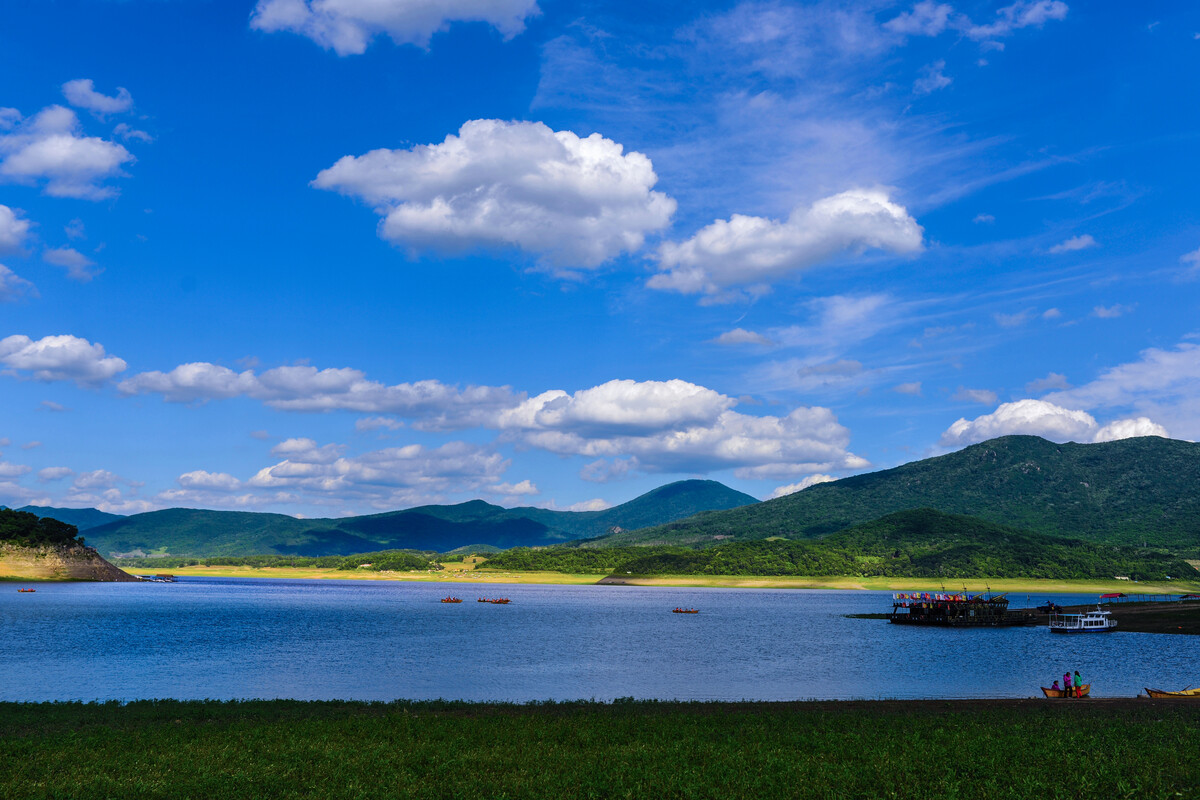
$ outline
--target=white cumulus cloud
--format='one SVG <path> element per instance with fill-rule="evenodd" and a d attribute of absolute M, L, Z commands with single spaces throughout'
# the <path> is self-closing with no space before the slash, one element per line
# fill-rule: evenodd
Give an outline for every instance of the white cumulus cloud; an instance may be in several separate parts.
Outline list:
<path fill-rule="evenodd" d="M 35 341 L 24 335 L 12 335 L 0 340 L 0 363 L 19 374 L 30 373 L 34 379 L 47 382 L 71 380 L 81 385 L 93 385 L 103 383 L 127 368 L 126 362 L 118 357 L 106 355 L 104 346 L 70 335 L 51 335 Z"/>
<path fill-rule="evenodd" d="M 97 200 L 113 196 L 117 190 L 103 183 L 108 179 L 125 175 L 121 167 L 135 158 L 121 145 L 96 137 L 83 136 L 77 115 L 64 106 L 52 105 L 30 118 L 21 122 L 5 133 L 0 133 L 0 180 L 28 184 L 44 183 L 44 192 L 51 196 Z"/>
<path fill-rule="evenodd" d="M 508 387 L 470 386 L 463 389 L 434 380 L 388 385 L 367 379 L 361 371 L 349 368 L 318 369 L 310 366 L 285 366 L 256 373 L 252 370 L 237 371 L 203 361 L 177 366 L 169 372 L 153 371 L 140 373 L 119 383 L 118 390 L 124 394 L 160 394 L 169 402 L 196 402 L 237 397 L 251 397 L 279 410 L 314 412 L 341 410 L 377 414 L 394 414 L 422 419 L 421 428 L 436 429 L 473 426 L 493 417 L 500 410 L 510 407 L 520 400 Z"/>
<path fill-rule="evenodd" d="M 426 46 L 434 33 L 445 30 L 452 22 L 483 22 L 491 25 L 507 38 L 522 33 L 527 19 L 540 13 L 535 0 L 259 0 L 251 18 L 251 27 L 268 32 L 289 31 L 305 36 L 324 48 L 333 50 L 342 56 L 362 53 L 377 35 L 386 34 L 396 43 Z"/>
<path fill-rule="evenodd" d="M 195 470 L 180 475 L 177 480 L 180 486 L 186 489 L 199 489 L 231 491 L 241 487 L 241 482 L 235 477 L 226 473 L 215 473 L 202 470 Z"/>
<path fill-rule="evenodd" d="M 109 96 L 95 91 L 93 79 L 78 79 L 69 81 L 62 86 L 63 95 L 70 104 L 76 107 L 85 109 L 101 117 L 111 114 L 122 113 L 130 110 L 133 105 L 133 100 L 129 90 L 119 86 L 115 96 Z"/>
<path fill-rule="evenodd" d="M 809 207 L 796 208 L 786 221 L 734 214 L 729 220 L 715 221 L 684 242 L 662 244 L 657 257 L 662 271 L 648 282 L 649 287 L 686 293 L 718 294 L 725 287 L 767 283 L 848 253 L 857 254 L 872 248 L 898 254 L 916 253 L 923 248 L 923 230 L 902 206 L 890 200 L 884 189 L 856 189 L 819 200 Z"/>
<path fill-rule="evenodd" d="M 707 388 L 677 379 L 663 382 L 651 381 L 614 380 L 570 395 L 561 390 L 549 391 L 529 399 L 512 409 L 501 413 L 498 426 L 507 429 L 543 430 L 569 430 L 580 436 L 632 435 L 657 432 L 709 422 L 736 404 L 735 400 Z"/>
<path fill-rule="evenodd" d="M 392 508 L 426 501 L 442 492 L 480 491 L 495 485 L 509 465 L 509 461 L 489 448 L 463 442 L 450 442 L 434 449 L 416 444 L 374 451 L 352 457 L 338 457 L 330 462 L 325 456 L 329 448 L 337 449 L 339 445 L 329 445 L 296 451 L 283 461 L 260 470 L 244 485 L 253 489 L 282 490 L 296 493 L 317 502 L 344 501 L 365 502 L 377 508 Z"/>
<path fill-rule="evenodd" d="M 480 247 L 515 247 L 538 255 L 557 269 L 593 268 L 622 253 L 641 249 L 646 234 L 666 227 L 677 205 L 672 198 L 651 189 L 658 180 L 649 158 L 638 152 L 624 153 L 622 145 L 594 133 L 584 139 L 569 131 L 554 131 L 540 122 L 507 122 L 499 120 L 471 120 L 439 144 L 417 146 L 407 150 L 376 150 L 358 157 L 346 156 L 317 176 L 312 185 L 364 199 L 382 218 L 378 231 L 385 240 L 414 249 L 458 251 Z"/>
<path fill-rule="evenodd" d="M 38 480 L 42 482 L 48 482 L 62 479 L 75 475 L 74 470 L 67 467 L 47 467 L 38 471 Z"/>
<path fill-rule="evenodd" d="M 1055 441 L 1098 442 L 1145 435 L 1168 436 L 1166 429 L 1145 417 L 1117 420 L 1101 427 L 1088 412 L 1063 407 L 1044 400 L 1026 399 L 1000 405 L 993 413 L 981 416 L 973 420 L 959 419 L 941 436 L 941 446 L 962 446 L 1001 436 L 1019 434 L 1034 435 Z"/>

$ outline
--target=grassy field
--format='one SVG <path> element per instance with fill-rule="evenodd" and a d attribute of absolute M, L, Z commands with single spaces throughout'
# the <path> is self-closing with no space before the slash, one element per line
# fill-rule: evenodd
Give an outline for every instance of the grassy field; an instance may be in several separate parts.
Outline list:
<path fill-rule="evenodd" d="M 473 569 L 473 564 L 450 563 L 442 572 L 375 572 L 368 570 L 349 571 L 332 569 L 224 567 L 190 567 L 171 569 L 172 574 L 184 576 L 423 581 L 428 582 L 458 582 L 472 584 L 543 584 L 584 585 L 599 583 L 602 577 L 592 574 L 567 574 L 551 572 L 493 572 Z M 903 578 L 704 576 L 629 576 L 604 579 L 603 583 L 648 586 L 731 588 L 766 588 L 929 591 L 962 589 L 962 583 Z M 1182 581 L 1134 584 L 1126 581 L 1079 581 L 1020 579 L 972 579 L 965 582 L 970 592 L 984 591 L 988 586 L 992 591 L 1027 594 L 1053 592 L 1096 594 L 1114 591 L 1147 594 L 1175 594 L 1200 591 L 1200 584 Z"/>
<path fill-rule="evenodd" d="M 931 800 L 942 798 L 1194 798 L 1200 782 L 1200 763 L 1193 757 L 1200 728 L 1200 703 L 1133 699 L 1085 701 L 718 703 L 637 702 L 540 704 L 524 706 L 439 703 L 358 704 L 257 701 L 238 703 L 151 701 L 128 704 L 0 704 L 0 797 L 7 798 L 427 798 L 909 798 Z"/>
<path fill-rule="evenodd" d="M 446 564 L 446 569 L 439 571 L 402 572 L 375 571 L 365 569 L 351 570 L 285 567 L 260 568 L 232 566 L 196 566 L 180 567 L 161 571 L 178 576 L 270 578 L 295 579 L 378 580 L 429 582 L 459 582 L 467 584 L 594 584 L 599 578 L 595 575 L 574 575 L 550 572 L 516 573 L 479 571 L 454 563 Z M 143 570 L 144 574 L 151 574 L 151 570 Z M 135 570 L 134 574 L 143 574 Z"/>

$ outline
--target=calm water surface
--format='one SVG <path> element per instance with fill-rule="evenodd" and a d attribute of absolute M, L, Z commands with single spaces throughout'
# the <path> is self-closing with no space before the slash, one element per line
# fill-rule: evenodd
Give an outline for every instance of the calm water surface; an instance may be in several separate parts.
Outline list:
<path fill-rule="evenodd" d="M 991 630 L 926 630 L 846 618 L 844 614 L 890 611 L 890 592 L 530 586 L 185 578 L 174 584 L 41 584 L 35 593 L 20 594 L 13 584 L 0 584 L 0 700 L 30 701 L 171 698 L 423 699 L 506 700 L 643 698 L 729 700 L 967 697 L 1028 697 L 1068 669 L 1079 670 L 1098 696 L 1134 696 L 1145 686 L 1175 687 L 1192 680 L 1197 643 L 1193 637 L 1127 633 L 1072 637 L 1052 636 L 1044 627 Z M 475 603 L 477 590 L 512 598 L 508 606 Z M 1095 596 L 1053 595 L 1057 603 L 1090 602 Z M 671 614 L 680 605 L 702 609 L 698 615 Z M 448 593 L 465 598 L 461 605 L 438 603 Z M 1026 595 L 1012 595 L 1013 606 L 1026 606 Z M 1052 596 L 1034 594 L 1029 602 L 1039 604 Z"/>

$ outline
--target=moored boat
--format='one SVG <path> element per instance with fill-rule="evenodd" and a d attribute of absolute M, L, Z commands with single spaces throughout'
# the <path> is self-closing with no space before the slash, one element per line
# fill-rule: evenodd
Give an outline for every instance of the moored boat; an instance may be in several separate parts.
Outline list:
<path fill-rule="evenodd" d="M 1155 698 L 1187 698 L 1200 700 L 1200 688 L 1188 688 L 1178 691 L 1167 691 L 1156 689 L 1146 688 L 1145 691 L 1148 697 Z"/>
<path fill-rule="evenodd" d="M 937 592 L 900 592 L 893 594 L 893 610 L 887 617 L 892 624 L 955 627 L 1003 627 L 1035 624 L 1033 613 L 1023 610 L 1009 610 L 1009 600 L 1004 594 L 970 594 L 965 591 L 961 593 Z"/>
<path fill-rule="evenodd" d="M 1076 688 L 1072 689 L 1072 694 L 1069 695 L 1061 689 L 1042 687 L 1041 688 L 1046 698 L 1071 698 L 1080 697 L 1078 698 L 1088 697 L 1090 693 L 1090 684 L 1084 684 Z"/>
<path fill-rule="evenodd" d="M 1052 633 L 1101 633 L 1112 632 L 1117 626 L 1117 621 L 1110 618 L 1110 612 L 1098 609 L 1082 614 L 1051 614 L 1048 625 L 1049 629 Z"/>

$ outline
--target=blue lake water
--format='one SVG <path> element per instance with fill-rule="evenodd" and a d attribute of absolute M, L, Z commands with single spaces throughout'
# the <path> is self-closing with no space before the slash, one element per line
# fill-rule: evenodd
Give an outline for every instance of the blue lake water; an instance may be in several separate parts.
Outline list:
<path fill-rule="evenodd" d="M 890 592 L 694 589 L 599 586 L 472 586 L 424 583 L 183 578 L 177 584 L 40 584 L 36 593 L 18 593 L 14 584 L 0 585 L 0 701 L 240 698 L 539 700 L 638 698 L 721 700 L 758 700 L 1032 696 L 1066 670 L 1079 669 L 1096 696 L 1134 696 L 1146 686 L 1176 687 L 1193 681 L 1197 642 L 1193 637 L 1127 633 L 1073 637 L 1053 636 L 1043 627 L 984 630 L 917 629 L 843 615 L 890 611 Z M 1027 604 L 1091 602 L 1094 595 L 1034 595 Z M 508 606 L 475 603 L 475 591 L 512 598 Z M 676 605 L 700 608 L 697 615 L 671 614 Z M 463 604 L 440 604 L 448 593 L 465 598 Z M 1014 607 L 1027 605 L 1026 595 L 1012 596 Z"/>

